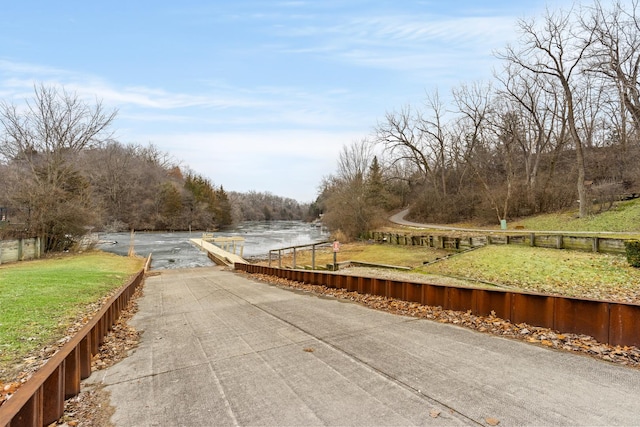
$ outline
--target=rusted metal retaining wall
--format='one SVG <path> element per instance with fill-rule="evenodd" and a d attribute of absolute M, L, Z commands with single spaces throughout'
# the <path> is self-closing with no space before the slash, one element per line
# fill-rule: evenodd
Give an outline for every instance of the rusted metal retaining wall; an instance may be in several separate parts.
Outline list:
<path fill-rule="evenodd" d="M 590 236 L 575 236 L 555 234 L 522 233 L 514 234 L 501 233 L 466 237 L 454 237 L 443 235 L 419 235 L 376 232 L 368 233 L 373 240 L 392 244 L 402 245 L 425 246 L 446 249 L 458 250 L 493 244 L 511 244 L 538 247 L 587 251 L 617 254 L 625 254 L 625 239 Z"/>
<path fill-rule="evenodd" d="M 150 256 L 144 268 L 130 282 L 123 286 L 81 330 L 57 352 L 27 381 L 17 390 L 15 394 L 0 407 L 0 427 L 15 427 L 20 426 L 39 427 L 51 424 L 63 416 L 65 400 L 80 393 L 80 381 L 90 376 L 92 356 L 96 354 L 105 337 L 119 318 L 121 311 L 127 307 L 131 298 L 137 287 L 143 283 L 145 270 L 149 267 Z"/>
<path fill-rule="evenodd" d="M 530 325 L 548 328 L 562 332 L 590 335 L 600 342 L 615 345 L 640 346 L 640 305 L 556 296 L 492 289 L 469 288 L 430 284 L 416 283 L 346 275 L 315 271 L 282 269 L 249 264 L 236 264 L 235 269 L 251 273 L 265 274 L 314 285 L 319 285 L 393 298 L 456 311 L 469 311 L 476 315 L 487 316 L 494 312 L 496 316 L 514 323 L 526 323 Z"/>

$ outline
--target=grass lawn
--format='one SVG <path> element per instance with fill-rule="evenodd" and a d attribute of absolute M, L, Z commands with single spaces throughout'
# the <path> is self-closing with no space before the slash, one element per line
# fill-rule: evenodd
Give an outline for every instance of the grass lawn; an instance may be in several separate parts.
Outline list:
<path fill-rule="evenodd" d="M 0 379 L 4 378 L 4 373 L 30 353 L 60 339 L 68 328 L 88 307 L 124 284 L 131 275 L 139 271 L 143 266 L 144 259 L 136 258 L 128 258 L 96 251 L 77 255 L 0 265 Z"/>
<path fill-rule="evenodd" d="M 524 232 L 535 231 L 557 231 L 569 234 L 576 232 L 587 233 L 591 235 L 598 235 L 602 233 L 608 233 L 608 237 L 615 237 L 618 232 L 620 238 L 640 238 L 640 199 L 618 202 L 609 210 L 591 214 L 584 218 L 578 218 L 578 210 L 570 210 L 521 218 L 507 218 L 508 232 L 521 231 L 514 228 L 517 226 L 524 227 Z M 452 231 L 437 229 L 409 227 L 390 223 L 379 230 L 393 233 L 436 234 L 456 234 Z M 449 224 L 437 224 L 446 226 L 467 229 L 490 230 L 500 231 L 500 225 L 497 219 L 494 223 L 489 225 L 482 223 L 464 222 Z"/>
<path fill-rule="evenodd" d="M 522 247 L 515 245 L 491 245 L 486 247 L 452 257 L 445 261 L 418 268 L 422 273 L 469 278 L 508 286 L 522 290 L 569 296 L 601 299 L 640 303 L 640 269 L 629 266 L 625 256 L 619 256 L 585 252 L 540 248 Z"/>
<path fill-rule="evenodd" d="M 591 215 L 585 218 L 577 218 L 577 212 L 573 211 L 535 216 L 516 221 L 527 229 L 534 230 L 583 231 L 591 231 L 595 233 L 604 231 L 611 232 L 635 232 L 640 233 L 640 201 L 636 200 L 617 203 L 611 210 L 595 215 Z"/>
<path fill-rule="evenodd" d="M 426 261 L 432 261 L 452 252 L 433 248 L 384 244 L 348 243 L 343 244 L 337 258 L 338 262 L 349 260 L 410 267 L 412 273 L 426 275 L 435 283 L 450 284 L 453 279 L 461 286 L 485 286 L 485 283 L 518 290 L 577 297 L 640 303 L 640 270 L 629 266 L 625 256 L 566 250 L 562 250 L 513 245 L 492 245 L 457 255 L 429 265 L 422 265 Z M 316 266 L 333 263 L 333 253 L 331 247 L 316 249 Z M 298 268 L 311 264 L 311 251 L 296 251 L 296 264 Z M 283 267 L 292 266 L 292 254 L 289 250 L 283 258 Z M 272 266 L 277 266 L 277 260 L 272 260 Z"/>
<path fill-rule="evenodd" d="M 406 246 L 360 243 L 351 243 L 342 245 L 337 255 L 337 262 L 348 261 L 358 261 L 408 267 L 414 267 L 421 266 L 424 262 L 431 261 L 449 254 L 450 252 L 438 249 L 413 246 Z M 316 267 L 333 263 L 333 251 L 331 246 L 316 248 Z M 306 265 L 312 265 L 312 255 L 311 250 L 296 250 L 296 266 L 300 268 Z M 292 250 L 283 255 L 283 266 L 292 266 Z M 272 259 L 272 266 L 277 266 L 277 259 Z"/>

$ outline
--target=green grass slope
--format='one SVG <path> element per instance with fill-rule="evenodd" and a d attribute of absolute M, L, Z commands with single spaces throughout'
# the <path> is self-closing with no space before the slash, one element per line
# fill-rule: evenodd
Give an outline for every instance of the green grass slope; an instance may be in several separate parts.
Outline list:
<path fill-rule="evenodd" d="M 144 260 L 137 258 L 128 258 L 101 252 L 90 252 L 84 254 L 9 264 L 0 266 L 0 379 L 27 355 L 31 352 L 42 348 L 60 339 L 68 328 L 81 316 L 86 313 L 90 305 L 97 302 L 124 284 L 131 276 L 142 268 Z"/>
<path fill-rule="evenodd" d="M 610 210 L 597 214 L 591 215 L 585 218 L 577 218 L 577 211 L 571 211 L 560 213 L 548 214 L 520 219 L 512 223 L 524 226 L 527 230 L 541 230 L 574 231 L 603 232 L 640 233 L 640 200 L 632 200 L 618 203 Z"/>

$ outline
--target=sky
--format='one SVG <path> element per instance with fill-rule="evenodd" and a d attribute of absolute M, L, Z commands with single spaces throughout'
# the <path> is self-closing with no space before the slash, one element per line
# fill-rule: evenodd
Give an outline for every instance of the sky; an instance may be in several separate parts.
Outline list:
<path fill-rule="evenodd" d="M 371 136 L 386 113 L 423 103 L 427 94 L 437 90 L 441 97 L 458 85 L 489 80 L 499 63 L 494 54 L 509 43 L 517 43 L 516 20 L 542 15 L 546 8 L 570 7 L 570 0 L 414 0 L 287 0 L 76 1 L 22 0 L 5 2 L 0 13 L 0 100 L 19 105 L 32 98 L 34 85 L 63 87 L 94 103 L 98 100 L 118 114 L 111 128 L 116 139 L 125 144 L 154 145 L 177 162 L 228 191 L 259 191 L 307 202 L 315 201 L 322 178 L 334 173 L 341 148 Z"/>

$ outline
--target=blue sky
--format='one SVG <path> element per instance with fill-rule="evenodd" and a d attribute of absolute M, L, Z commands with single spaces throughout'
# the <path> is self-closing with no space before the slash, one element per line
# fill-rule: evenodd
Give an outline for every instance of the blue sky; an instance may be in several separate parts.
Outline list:
<path fill-rule="evenodd" d="M 518 18 L 541 15 L 547 4 L 551 9 L 572 4 L 567 0 L 364 1 L 357 0 L 263 1 L 251 0 L 173 1 L 20 1 L 4 2 L 0 16 L 0 99 L 18 104 L 32 97 L 34 84 L 60 85 L 90 100 L 100 99 L 107 107 L 119 109 L 113 129 L 122 143 L 153 144 L 183 164 L 229 191 L 263 191 L 307 202 L 314 200 L 322 177 L 333 173 L 341 147 L 368 136 L 384 114 L 409 104 L 418 106 L 435 88 L 443 95 L 456 85 L 490 78 L 492 70 L 498 63 L 491 53 L 516 40 L 515 25 Z"/>

